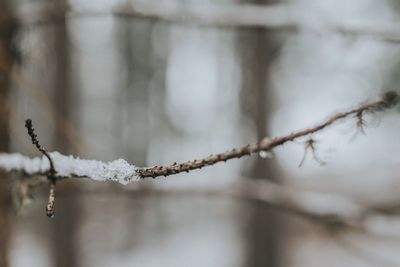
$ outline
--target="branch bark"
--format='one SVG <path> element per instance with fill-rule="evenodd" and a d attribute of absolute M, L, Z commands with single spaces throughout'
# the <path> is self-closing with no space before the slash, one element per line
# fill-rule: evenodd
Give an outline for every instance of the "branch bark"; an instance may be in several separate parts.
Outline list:
<path fill-rule="evenodd" d="M 235 148 L 229 151 L 206 157 L 202 159 L 181 163 L 177 163 L 167 166 L 157 166 L 149 168 L 142 168 L 131 165 L 123 159 L 119 159 L 114 161 L 105 163 L 100 161 L 92 160 L 86 160 L 63 155 L 57 152 L 49 153 L 53 161 L 56 172 L 54 177 L 58 179 L 74 177 L 81 177 L 90 178 L 96 180 L 107 180 L 116 181 L 126 185 L 134 180 L 150 177 L 155 178 L 159 176 L 166 176 L 194 170 L 213 165 L 219 162 L 224 162 L 235 158 L 239 158 L 264 151 L 268 151 L 276 147 L 305 136 L 311 135 L 326 128 L 335 122 L 344 118 L 361 113 L 370 113 L 382 111 L 392 107 L 398 103 L 399 97 L 396 92 L 389 92 L 377 100 L 365 103 L 356 108 L 350 109 L 349 111 L 338 113 L 316 126 L 302 130 L 297 131 L 281 137 L 276 137 L 272 139 L 266 137 L 259 142 L 239 148 Z M 50 168 L 49 160 L 45 157 L 32 159 L 17 153 L 15 154 L 0 153 L 0 168 L 10 172 L 13 171 L 19 171 L 29 175 L 47 175 Z"/>
<path fill-rule="evenodd" d="M 338 120 L 343 119 L 351 115 L 367 112 L 379 111 L 390 107 L 397 103 L 398 98 L 397 94 L 393 92 L 390 92 L 385 94 L 382 98 L 376 101 L 365 103 L 358 107 L 342 113 L 338 113 L 319 125 L 292 133 L 288 135 L 271 139 L 267 137 L 257 143 L 238 148 L 234 148 L 233 150 L 214 155 L 211 155 L 202 159 L 187 162 L 179 164 L 175 163 L 169 166 L 158 166 L 146 169 L 140 168 L 136 170 L 137 174 L 141 178 L 162 176 L 166 176 L 183 172 L 188 172 L 195 169 L 200 169 L 203 167 L 213 165 L 219 162 L 241 157 L 264 151 L 268 151 L 275 147 L 279 146 L 304 136 L 307 136 L 319 131 L 329 126 Z"/>
<path fill-rule="evenodd" d="M 397 94 L 393 92 L 388 92 L 381 98 L 377 100 L 365 103 L 348 111 L 336 114 L 320 124 L 316 126 L 294 132 L 288 135 L 271 139 L 267 137 L 259 142 L 214 155 L 209 156 L 201 159 L 182 163 L 177 163 L 167 166 L 157 166 L 149 168 L 141 168 L 131 165 L 124 160 L 120 159 L 108 163 L 92 160 L 85 160 L 69 156 L 65 156 L 57 152 L 49 153 L 53 160 L 56 173 L 54 177 L 58 179 L 73 177 L 87 177 L 96 180 L 111 180 L 126 184 L 136 179 L 150 177 L 155 178 L 159 176 L 166 176 L 194 170 L 213 165 L 219 162 L 224 162 L 235 158 L 239 158 L 264 151 L 268 151 L 276 147 L 305 136 L 311 135 L 326 128 L 335 122 L 355 114 L 373 112 L 383 111 L 397 104 L 399 98 Z M 23 155 L 2 153 L 0 156 L 0 168 L 10 171 L 20 171 L 30 175 L 46 175 L 51 170 L 48 158 L 35 158 L 31 159 Z"/>

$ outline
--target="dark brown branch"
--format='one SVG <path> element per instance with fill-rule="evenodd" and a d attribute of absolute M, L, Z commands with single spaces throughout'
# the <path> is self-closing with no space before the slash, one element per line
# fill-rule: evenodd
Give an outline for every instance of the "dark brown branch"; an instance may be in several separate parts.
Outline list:
<path fill-rule="evenodd" d="M 329 126 L 338 120 L 343 119 L 353 114 L 357 114 L 367 112 L 372 112 L 381 111 L 391 107 L 397 103 L 399 96 L 394 92 L 387 92 L 381 99 L 363 104 L 356 108 L 350 110 L 346 112 L 338 113 L 328 119 L 324 122 L 314 127 L 298 131 L 282 137 L 276 137 L 272 139 L 266 138 L 257 143 L 249 145 L 239 148 L 235 148 L 230 151 L 225 152 L 214 155 L 211 155 L 202 159 L 181 163 L 177 163 L 167 166 L 158 166 L 150 168 L 144 168 L 136 170 L 137 175 L 142 178 L 151 177 L 166 176 L 183 172 L 188 172 L 195 169 L 200 169 L 207 166 L 213 165 L 219 162 L 226 161 L 235 158 L 239 158 L 263 151 L 267 151 L 273 148 L 294 140 L 300 137 L 310 135 L 323 129 Z"/>
<path fill-rule="evenodd" d="M 49 173 L 53 176 L 56 174 L 53 162 L 49 154 L 46 149 L 42 146 L 40 144 L 34 131 L 33 125 L 31 119 L 26 119 L 25 122 L 25 127 L 27 128 L 28 132 L 28 134 L 31 138 L 32 142 L 41 153 L 45 156 L 46 156 L 49 161 L 50 165 Z"/>
<path fill-rule="evenodd" d="M 47 175 L 49 182 L 50 182 L 49 197 L 48 203 L 46 207 L 46 213 L 48 217 L 53 218 L 54 216 L 55 193 L 56 185 L 56 170 L 55 170 L 53 161 L 46 149 L 42 146 L 40 144 L 34 131 L 33 125 L 31 119 L 26 119 L 25 122 L 25 126 L 28 130 L 28 134 L 31 138 L 32 142 L 41 153 L 49 159 L 50 168 Z"/>

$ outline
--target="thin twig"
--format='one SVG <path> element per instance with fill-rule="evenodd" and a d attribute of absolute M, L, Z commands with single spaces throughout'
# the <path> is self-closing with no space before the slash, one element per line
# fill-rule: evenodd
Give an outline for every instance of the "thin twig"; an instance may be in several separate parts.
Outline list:
<path fill-rule="evenodd" d="M 58 172 L 55 177 L 59 179 L 73 177 L 86 177 L 98 180 L 111 180 L 126 184 L 138 178 L 165 176 L 193 170 L 212 165 L 216 163 L 264 151 L 268 151 L 287 142 L 315 133 L 329 126 L 338 120 L 348 117 L 352 114 L 356 114 L 360 112 L 373 112 L 382 111 L 396 104 L 398 99 L 398 94 L 390 92 L 384 95 L 381 99 L 363 104 L 357 108 L 352 109 L 346 112 L 336 114 L 324 122 L 314 127 L 298 131 L 282 137 L 277 137 L 273 139 L 265 138 L 260 142 L 240 148 L 234 148 L 233 150 L 203 158 L 203 159 L 185 162 L 180 164 L 176 163 L 168 166 L 164 166 L 148 168 L 142 168 L 132 165 L 121 159 L 111 162 L 106 163 L 93 160 L 85 160 L 63 155 L 57 152 L 53 152 L 51 156 L 63 161 L 62 165 L 58 166 Z M 0 167 L 9 171 L 21 171 L 31 175 L 47 175 L 48 170 L 37 164 L 37 159 L 31 159 L 19 154 L 0 154 Z"/>
<path fill-rule="evenodd" d="M 49 218 L 53 218 L 55 213 L 54 211 L 55 199 L 56 184 L 56 180 L 55 179 L 51 179 L 50 182 L 49 196 L 48 203 L 46 207 L 46 213 Z"/>
<path fill-rule="evenodd" d="M 50 122 L 52 119 L 51 115 L 54 115 L 59 124 L 55 129 L 57 131 L 66 138 L 73 147 L 80 155 L 84 155 L 88 153 L 88 148 L 84 141 L 82 137 L 79 133 L 74 125 L 69 121 L 56 109 L 55 104 L 51 101 L 49 97 L 44 91 L 39 89 L 36 80 L 32 79 L 21 74 L 20 71 L 15 70 L 10 73 L 13 83 L 16 83 L 21 90 L 25 97 L 33 100 L 38 103 L 38 107 L 41 115 Z"/>
<path fill-rule="evenodd" d="M 48 203 L 46 207 L 46 213 L 48 217 L 53 218 L 54 216 L 55 195 L 56 185 L 56 170 L 55 170 L 53 161 L 46 149 L 42 146 L 40 144 L 34 131 L 33 125 L 31 119 L 26 119 L 25 122 L 25 126 L 28 130 L 28 134 L 31 138 L 32 142 L 41 153 L 49 159 L 50 168 L 47 175 L 49 182 L 50 182 L 49 197 Z"/>
<path fill-rule="evenodd" d="M 25 127 L 27 128 L 28 132 L 28 134 L 31 138 L 32 142 L 41 153 L 49 159 L 50 165 L 49 173 L 54 175 L 55 174 L 55 170 L 54 166 L 53 161 L 50 156 L 46 149 L 42 146 L 40 144 L 34 131 L 33 125 L 31 119 L 26 119 L 25 122 Z"/>
<path fill-rule="evenodd" d="M 319 157 L 316 152 L 316 148 L 315 144 L 317 141 L 312 138 L 309 138 L 305 143 L 304 154 L 302 159 L 298 167 L 301 168 L 306 158 L 307 154 L 307 153 L 310 149 L 312 154 L 313 159 L 317 162 L 322 166 L 326 164 L 326 162 L 319 158 Z"/>
<path fill-rule="evenodd" d="M 188 161 L 180 164 L 176 163 L 168 166 L 158 166 L 150 168 L 140 168 L 135 171 L 140 178 L 166 176 L 183 172 L 188 172 L 195 169 L 200 169 L 207 166 L 213 165 L 219 162 L 226 161 L 235 158 L 239 158 L 263 151 L 267 151 L 273 148 L 294 140 L 300 137 L 310 135 L 323 129 L 329 126 L 338 120 L 346 118 L 350 115 L 370 111 L 368 112 L 380 111 L 393 106 L 399 98 L 396 92 L 388 92 L 379 100 L 363 104 L 358 107 L 345 112 L 336 114 L 324 122 L 314 127 L 292 133 L 286 136 L 273 138 L 274 139 L 265 138 L 259 142 L 239 148 L 235 148 L 230 151 L 225 152 L 214 155 L 211 155 L 202 159 L 192 161 Z"/>
<path fill-rule="evenodd" d="M 28 175 L 46 175 L 50 181 L 49 201 L 46 210 L 49 217 L 54 217 L 54 207 L 56 183 L 56 179 L 75 177 L 87 177 L 97 180 L 111 180 L 126 184 L 136 178 L 164 176 L 175 174 L 205 167 L 220 162 L 264 151 L 268 151 L 287 142 L 315 133 L 331 125 L 339 120 L 355 114 L 360 116 L 364 113 L 382 111 L 395 105 L 400 100 L 396 93 L 388 92 L 381 99 L 363 104 L 346 112 L 336 114 L 317 126 L 295 132 L 285 136 L 272 139 L 266 138 L 257 143 L 200 159 L 179 164 L 175 163 L 169 166 L 164 166 L 149 168 L 138 168 L 120 159 L 113 162 L 105 163 L 92 160 L 83 160 L 62 155 L 57 152 L 48 153 L 46 149 L 40 145 L 30 119 L 26 120 L 26 127 L 33 143 L 50 162 L 50 170 L 44 169 L 39 159 L 30 159 L 19 154 L 3 154 L 0 166 L 8 171 L 21 171 Z M 364 218 L 365 210 L 353 203 L 348 201 L 349 210 L 345 212 L 342 210 L 338 211 L 334 206 L 332 210 L 326 208 L 315 210 L 308 205 L 309 201 L 300 196 L 295 197 L 290 193 L 279 190 L 275 186 L 258 184 L 241 187 L 240 192 L 233 190 L 226 193 L 230 195 L 247 196 L 258 201 L 262 201 L 293 213 L 298 214 L 317 221 L 321 221 L 330 226 L 342 226 L 358 228 L 357 223 Z M 56 167 L 59 172 L 56 172 L 52 158 L 57 162 L 64 162 Z"/>

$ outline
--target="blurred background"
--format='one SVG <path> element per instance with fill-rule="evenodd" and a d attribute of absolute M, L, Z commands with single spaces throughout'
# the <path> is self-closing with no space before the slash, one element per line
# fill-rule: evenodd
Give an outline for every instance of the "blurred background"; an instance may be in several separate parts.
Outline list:
<path fill-rule="evenodd" d="M 186 0 L 136 1 L 26 0 L 12 1 L 0 0 L 0 152 L 18 152 L 32 157 L 40 155 L 31 144 L 24 128 L 24 119 L 32 117 L 41 143 L 49 150 L 81 157 L 106 161 L 122 158 L 138 166 L 154 166 L 195 159 L 260 140 L 266 136 L 279 136 L 316 124 L 334 113 L 373 98 L 389 90 L 398 90 L 400 63 L 399 27 L 390 34 L 378 32 L 399 24 L 400 6 L 397 0 L 353 0 L 349 1 L 275 0 Z M 0 179 L 0 267 L 41 266 L 144 266 L 272 266 L 399 266 L 400 218 L 398 214 L 400 181 L 399 109 L 366 117 L 365 134 L 360 133 L 351 119 L 313 136 L 318 141 L 316 154 L 326 163 L 323 167 L 308 154 L 302 167 L 298 167 L 305 151 L 301 142 L 285 145 L 266 155 L 248 157 L 192 172 L 123 186 L 114 183 L 77 179 L 62 180 L 57 185 L 56 217 L 48 220 L 44 212 L 48 191 L 46 184 L 34 187 L 32 201 L 27 191 L 13 192 L 16 175 Z M 349 231 L 337 234 L 298 216 L 258 202 L 204 194 L 140 191 L 142 185 L 164 184 L 179 189 L 223 186 L 239 179 L 264 179 L 295 189 L 347 195 L 362 205 L 395 207 L 385 217 L 373 218 L 370 223 L 379 231 L 387 231 L 385 237 Z"/>

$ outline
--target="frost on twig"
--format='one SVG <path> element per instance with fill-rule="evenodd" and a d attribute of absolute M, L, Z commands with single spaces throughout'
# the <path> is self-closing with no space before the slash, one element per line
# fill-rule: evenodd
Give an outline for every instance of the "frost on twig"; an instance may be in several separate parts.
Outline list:
<path fill-rule="evenodd" d="M 109 180 L 118 182 L 122 184 L 127 184 L 132 181 L 138 179 L 135 166 L 128 163 L 124 160 L 120 159 L 110 162 L 103 162 L 95 160 L 87 160 L 63 155 L 58 152 L 51 152 L 50 155 L 54 163 L 54 167 L 57 171 L 56 178 L 60 179 L 72 177 L 82 177 L 89 178 L 94 180 L 103 181 Z M 0 168 L 2 168 L 9 172 L 15 171 L 19 171 L 29 175 L 45 175 L 49 169 L 50 166 L 49 161 L 45 156 L 41 157 L 31 158 L 25 156 L 18 153 L 10 154 L 2 153 L 4 154 L 0 154 Z"/>
<path fill-rule="evenodd" d="M 195 160 L 181 163 L 175 163 L 165 166 L 158 166 L 147 168 L 140 168 L 130 164 L 124 160 L 120 159 L 106 163 L 94 160 L 84 160 L 70 156 L 65 156 L 57 152 L 49 153 L 54 163 L 54 167 L 57 172 L 55 178 L 81 177 L 85 177 L 100 181 L 109 180 L 116 181 L 122 184 L 126 184 L 134 180 L 141 178 L 173 175 L 198 169 L 236 158 L 239 158 L 264 151 L 269 151 L 274 148 L 302 137 L 309 136 L 330 126 L 337 121 L 358 113 L 363 112 L 371 113 L 385 110 L 394 106 L 398 102 L 399 98 L 395 92 L 389 92 L 377 100 L 365 103 L 348 111 L 335 114 L 323 122 L 313 127 L 293 132 L 287 135 L 271 139 L 265 138 L 259 142 L 230 150 L 228 151 Z M 18 154 L 0 154 L 0 167 L 9 171 L 21 171 L 31 175 L 36 174 L 47 175 L 50 168 L 49 160 L 46 158 L 37 158 L 31 159 Z"/>
<path fill-rule="evenodd" d="M 140 168 L 130 164 L 124 160 L 120 159 L 107 163 L 94 160 L 87 160 L 63 155 L 58 152 L 49 152 L 40 146 L 32 129 L 27 128 L 33 142 L 44 155 L 40 158 L 31 158 L 18 154 L 0 154 L 0 168 L 4 169 L 9 172 L 21 172 L 30 177 L 40 175 L 52 178 L 50 187 L 48 215 L 54 214 L 50 203 L 54 204 L 55 180 L 73 177 L 83 177 L 101 181 L 111 180 L 125 185 L 135 180 L 148 177 L 166 176 L 190 171 L 232 159 L 250 155 L 256 153 L 269 151 L 276 147 L 303 137 L 309 137 L 305 149 L 312 150 L 314 158 L 318 160 L 315 154 L 313 134 L 327 128 L 337 121 L 358 114 L 382 111 L 394 106 L 400 100 L 396 93 L 389 92 L 379 99 L 374 101 L 368 102 L 345 112 L 337 113 L 316 126 L 293 132 L 284 136 L 272 138 L 265 138 L 258 142 L 196 160 L 164 166 L 158 166 L 147 168 Z M 321 199 L 321 195 L 307 195 L 307 197 L 300 195 L 295 196 L 291 193 L 270 184 L 263 186 L 259 184 L 250 184 L 240 186 L 239 196 L 245 195 L 249 198 L 265 202 L 269 204 L 326 224 L 330 226 L 342 225 L 352 227 L 360 221 L 365 213 L 365 209 L 348 199 L 333 197 L 326 197 Z M 228 195 L 236 196 L 236 191 L 227 191 Z M 337 202 L 341 205 L 331 205 Z M 343 206 L 347 208 L 344 213 Z"/>

